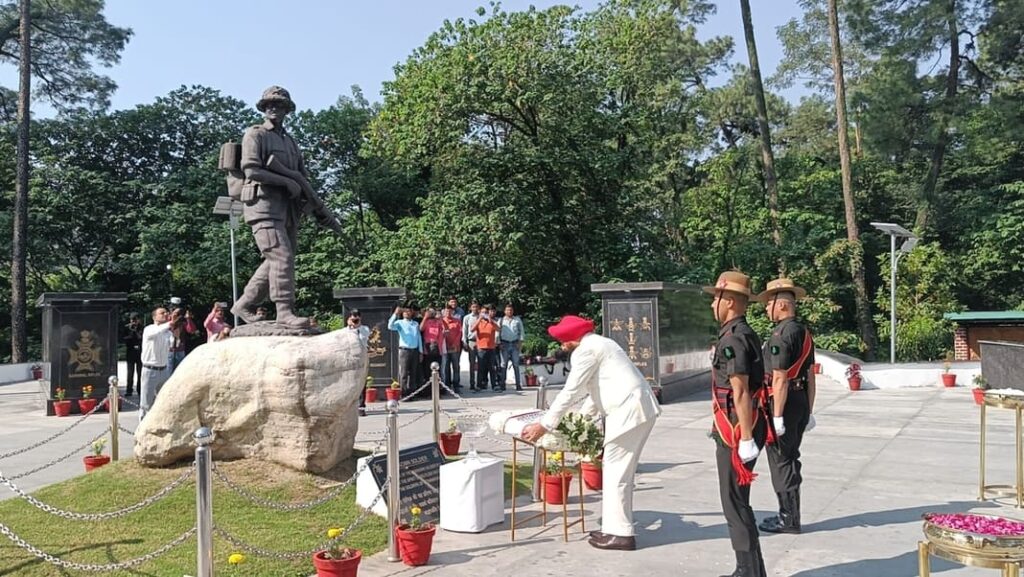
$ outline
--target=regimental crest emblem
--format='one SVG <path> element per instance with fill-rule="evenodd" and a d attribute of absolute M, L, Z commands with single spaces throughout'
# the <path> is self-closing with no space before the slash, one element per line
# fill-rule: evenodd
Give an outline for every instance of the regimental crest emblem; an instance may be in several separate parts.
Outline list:
<path fill-rule="evenodd" d="M 79 338 L 75 344 L 69 350 L 69 365 L 71 375 L 86 373 L 94 373 L 104 364 L 102 358 L 102 348 L 99 343 L 96 335 L 92 331 L 84 330 L 80 332 Z"/>
<path fill-rule="evenodd" d="M 387 347 L 383 342 L 381 332 L 379 326 L 374 326 L 372 329 L 368 339 L 368 358 L 374 358 L 384 356 L 387 351 Z"/>

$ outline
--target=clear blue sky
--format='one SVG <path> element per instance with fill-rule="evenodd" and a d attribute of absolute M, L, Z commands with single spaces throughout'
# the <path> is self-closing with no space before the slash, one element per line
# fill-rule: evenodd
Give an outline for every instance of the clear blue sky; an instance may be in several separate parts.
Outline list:
<path fill-rule="evenodd" d="M 368 99 L 378 101 L 382 82 L 393 78 L 393 69 L 447 19 L 475 17 L 474 10 L 487 2 L 479 0 L 373 0 L 369 1 L 299 0 L 291 2 L 260 0 L 106 0 L 106 16 L 111 23 L 132 28 L 135 32 L 118 65 L 105 71 L 119 86 L 111 102 L 115 110 L 150 102 L 182 85 L 206 85 L 252 104 L 267 85 L 278 84 L 288 88 L 300 108 L 322 109 L 332 104 L 354 84 L 361 86 Z M 775 28 L 801 13 L 795 0 L 752 0 L 753 14 L 763 74 L 767 77 L 774 71 L 782 52 Z M 700 31 L 702 39 L 724 34 L 733 37 L 735 44 L 734 60 L 747 63 L 738 0 L 717 1 L 718 11 Z M 506 11 L 522 10 L 532 4 L 539 8 L 568 3 L 551 0 L 507 0 L 501 4 Z M 16 70 L 8 66 L 0 72 L 0 80 L 16 89 Z M 582 0 L 575 4 L 590 11 L 601 3 L 596 0 Z M 49 108 L 37 102 L 34 106 L 36 116 L 50 116 Z M 785 94 L 796 99 L 803 91 L 796 89 Z"/>

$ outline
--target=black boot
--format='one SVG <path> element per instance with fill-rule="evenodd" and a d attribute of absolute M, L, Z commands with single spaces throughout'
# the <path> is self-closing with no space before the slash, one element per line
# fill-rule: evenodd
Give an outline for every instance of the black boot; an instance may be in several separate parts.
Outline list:
<path fill-rule="evenodd" d="M 735 551 L 736 561 L 736 568 L 732 574 L 720 576 L 723 577 L 765 577 L 765 570 L 759 547 L 759 545 L 755 550 L 746 552 Z"/>
<path fill-rule="evenodd" d="M 793 491 L 789 491 L 779 494 L 780 510 L 779 515 L 766 519 L 759 525 L 759 529 L 766 532 L 775 533 L 781 533 L 798 534 L 801 532 L 800 513 L 800 498 L 799 489 Z"/>

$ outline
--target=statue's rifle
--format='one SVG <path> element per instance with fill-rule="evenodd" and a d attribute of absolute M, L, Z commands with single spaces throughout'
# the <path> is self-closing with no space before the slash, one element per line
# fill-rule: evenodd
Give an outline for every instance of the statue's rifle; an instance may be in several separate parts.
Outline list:
<path fill-rule="evenodd" d="M 343 234 L 343 229 L 332 212 L 327 207 L 313 189 L 308 180 L 300 171 L 288 169 L 277 159 L 272 154 L 267 162 L 267 169 L 275 173 L 293 180 L 300 185 L 303 202 L 303 209 L 306 214 L 314 215 L 318 223 L 325 228 L 331 229 L 340 235 Z"/>

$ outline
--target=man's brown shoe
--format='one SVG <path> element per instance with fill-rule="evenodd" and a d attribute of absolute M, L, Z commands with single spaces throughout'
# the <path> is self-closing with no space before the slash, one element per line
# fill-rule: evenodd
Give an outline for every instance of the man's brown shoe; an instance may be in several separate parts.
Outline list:
<path fill-rule="evenodd" d="M 597 537 L 591 537 L 588 542 L 592 546 L 599 549 L 612 550 L 632 551 L 636 549 L 636 544 L 635 537 L 629 536 L 627 537 L 604 534 Z"/>
<path fill-rule="evenodd" d="M 607 535 L 606 534 L 599 530 L 596 530 L 589 532 L 589 537 L 592 538 L 603 538 Z"/>

